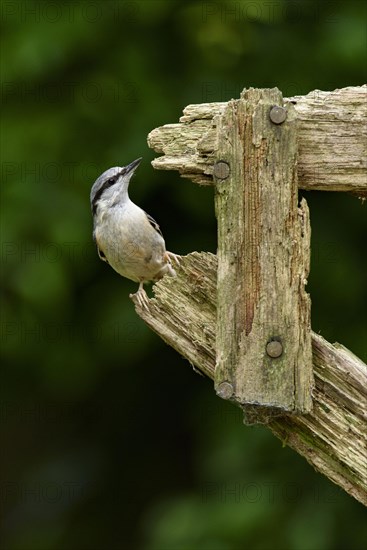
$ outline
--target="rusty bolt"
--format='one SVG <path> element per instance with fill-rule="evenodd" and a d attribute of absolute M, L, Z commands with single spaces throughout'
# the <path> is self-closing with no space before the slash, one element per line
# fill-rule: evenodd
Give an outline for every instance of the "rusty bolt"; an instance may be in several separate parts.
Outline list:
<path fill-rule="evenodd" d="M 234 392 L 232 384 L 228 382 L 221 382 L 216 391 L 217 395 L 223 399 L 227 399 L 227 400 L 231 398 Z"/>
<path fill-rule="evenodd" d="M 287 111 L 284 107 L 278 106 L 273 106 L 270 111 L 270 117 L 271 121 L 275 124 L 282 124 L 286 119 L 287 115 Z"/>
<path fill-rule="evenodd" d="M 281 356 L 283 351 L 283 347 L 280 341 L 275 340 L 269 341 L 266 346 L 266 351 L 268 355 L 272 358 L 277 358 Z"/>
<path fill-rule="evenodd" d="M 223 161 L 219 161 L 214 164 L 214 168 L 213 170 L 214 176 L 218 179 L 227 179 L 230 173 L 230 168 L 227 162 Z"/>

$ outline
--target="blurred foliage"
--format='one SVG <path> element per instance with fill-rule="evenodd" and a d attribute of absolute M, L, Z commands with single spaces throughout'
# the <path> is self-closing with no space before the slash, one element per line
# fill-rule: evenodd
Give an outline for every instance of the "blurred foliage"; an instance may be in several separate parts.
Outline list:
<path fill-rule="evenodd" d="M 131 188 L 131 197 L 160 221 L 169 249 L 184 254 L 193 250 L 217 250 L 212 190 L 198 187 L 174 173 L 152 171 L 150 164 L 155 155 L 146 145 L 146 135 L 156 126 L 177 121 L 186 104 L 237 98 L 243 87 L 279 87 L 286 96 L 361 84 L 365 81 L 366 5 L 364 1 L 173 1 L 14 1 L 1 3 L 2 118 L 1 122 L 2 286 L 1 485 L 1 541 L 3 550 L 90 550 L 140 548 L 147 550 L 265 550 L 356 550 L 363 547 L 367 535 L 362 506 L 317 473 L 300 457 L 262 428 L 244 428 L 239 411 L 214 396 L 211 382 L 194 374 L 189 365 L 151 333 L 135 314 L 128 296 L 136 288 L 98 260 L 91 238 L 89 190 L 96 177 L 110 166 L 126 164 L 139 156 L 145 157 Z M 360 356 L 366 358 L 365 214 L 360 201 L 345 194 L 305 193 L 312 213 L 312 269 L 308 288 L 312 298 L 312 326 L 329 340 L 341 342 Z"/>

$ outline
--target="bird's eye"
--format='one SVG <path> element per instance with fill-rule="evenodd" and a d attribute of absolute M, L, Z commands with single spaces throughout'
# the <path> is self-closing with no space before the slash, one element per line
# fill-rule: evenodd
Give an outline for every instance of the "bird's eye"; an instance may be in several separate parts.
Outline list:
<path fill-rule="evenodd" d="M 108 183 L 110 184 L 108 185 L 112 185 L 115 184 L 118 179 L 118 176 L 114 176 L 114 177 L 109 178 Z"/>

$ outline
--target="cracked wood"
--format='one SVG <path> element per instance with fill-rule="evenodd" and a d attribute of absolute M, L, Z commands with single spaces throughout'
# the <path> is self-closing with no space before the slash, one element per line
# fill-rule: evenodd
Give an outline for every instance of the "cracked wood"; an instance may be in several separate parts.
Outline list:
<path fill-rule="evenodd" d="M 315 90 L 304 96 L 285 98 L 285 103 L 292 103 L 297 114 L 299 159 L 298 164 L 298 187 L 306 190 L 347 191 L 362 197 L 367 195 L 367 85 L 326 91 Z M 155 129 L 148 135 L 148 143 L 156 152 L 165 154 L 153 160 L 152 164 L 157 169 L 178 170 L 182 177 L 188 178 L 201 185 L 213 185 L 213 166 L 218 146 L 216 116 L 222 114 L 228 103 L 223 102 L 188 105 L 185 109 L 179 123 L 165 125 Z"/>

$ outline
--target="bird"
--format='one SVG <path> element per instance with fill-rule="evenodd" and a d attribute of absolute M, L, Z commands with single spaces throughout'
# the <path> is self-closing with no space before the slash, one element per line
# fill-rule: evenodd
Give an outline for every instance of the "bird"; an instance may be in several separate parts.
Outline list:
<path fill-rule="evenodd" d="M 143 308 L 148 308 L 149 300 L 144 288 L 144 283 L 158 280 L 166 275 L 174 277 L 176 272 L 172 264 L 180 265 L 180 256 L 166 250 L 165 240 L 157 222 L 141 208 L 130 200 L 128 191 L 130 181 L 141 161 L 141 157 L 123 167 L 114 167 L 107 170 L 98 177 L 91 188 L 90 199 L 93 221 L 93 238 L 96 244 L 99 258 L 110 265 L 117 273 L 126 278 L 139 283 L 138 291 L 134 294 L 130 294 L 130 298 L 136 297 L 138 304 Z"/>

